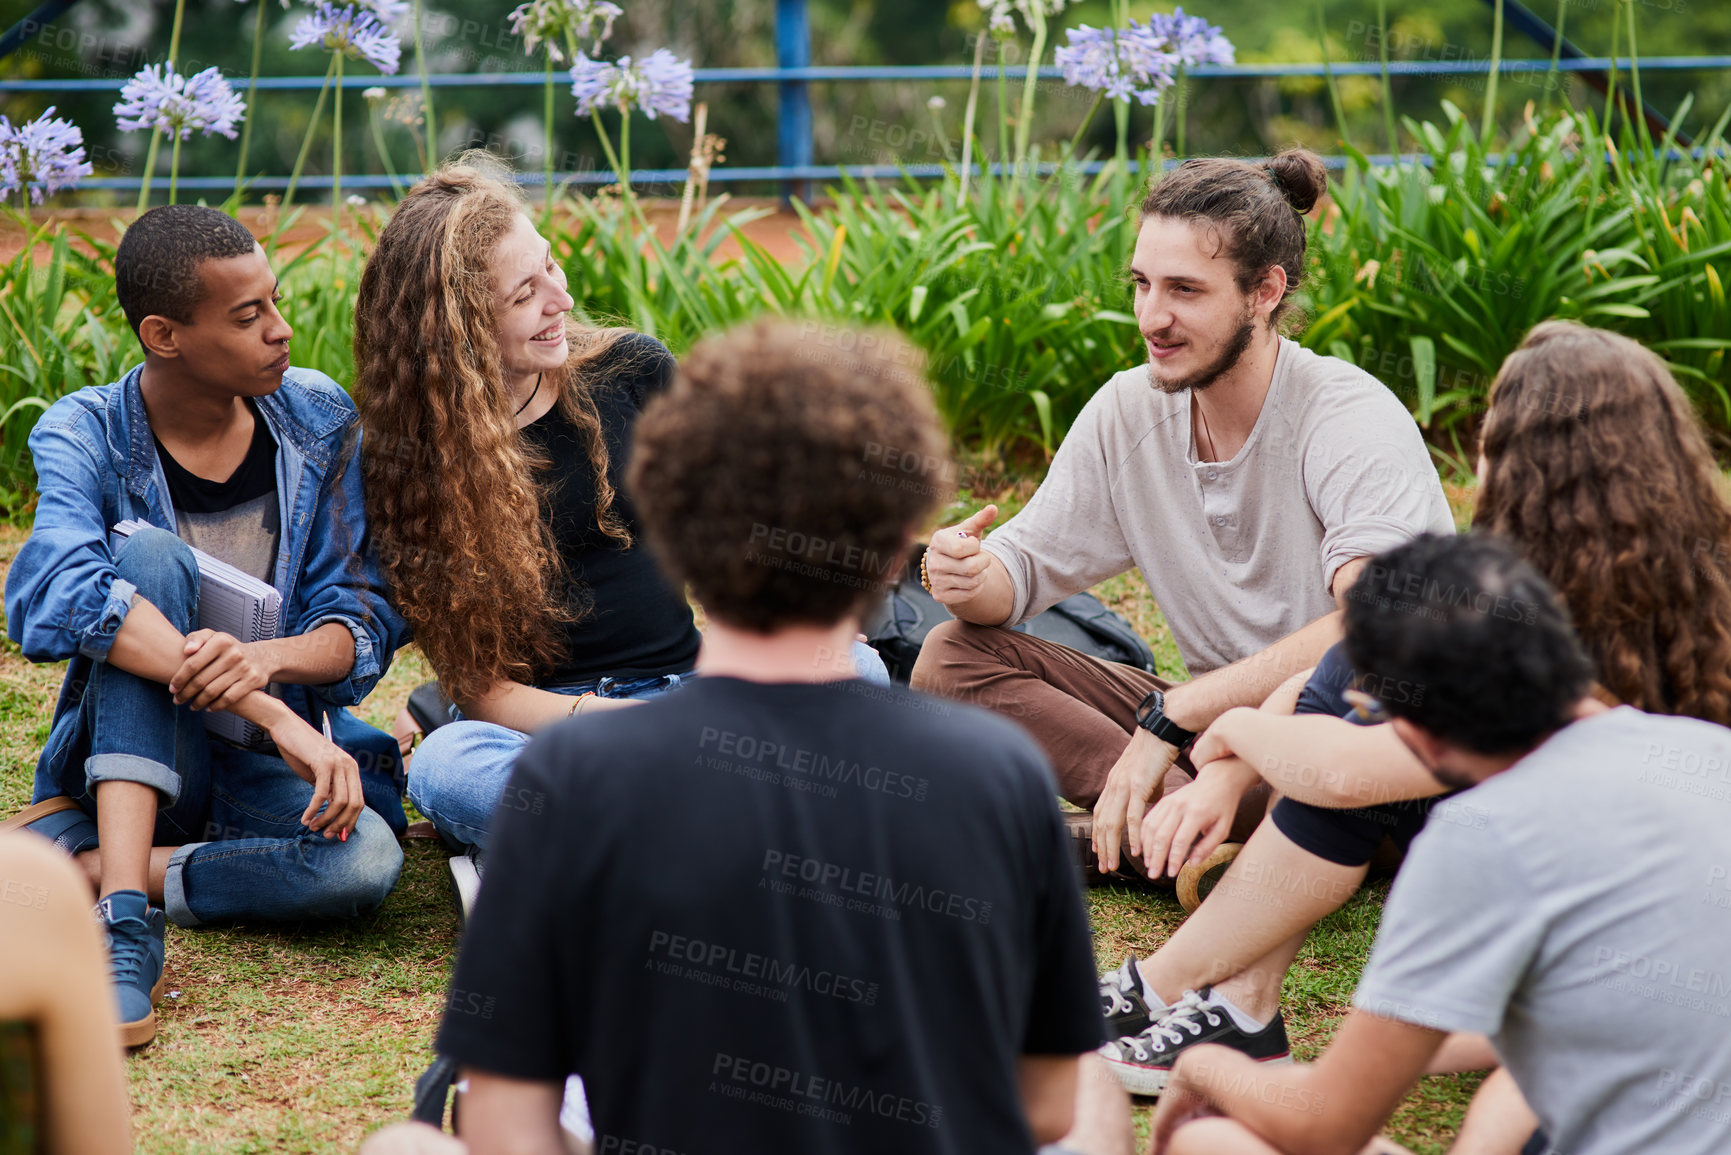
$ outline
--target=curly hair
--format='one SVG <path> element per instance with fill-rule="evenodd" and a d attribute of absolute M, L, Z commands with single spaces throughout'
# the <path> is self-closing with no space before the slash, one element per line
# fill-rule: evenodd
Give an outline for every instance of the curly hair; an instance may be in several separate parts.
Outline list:
<path fill-rule="evenodd" d="M 1512 538 L 1562 596 L 1606 690 L 1621 701 L 1651 712 L 1690 716 L 1731 725 L 1731 511 L 1720 492 L 1714 459 L 1681 389 L 1659 357 L 1627 337 L 1565 321 L 1538 324 L 1504 363 L 1493 386 L 1482 442 L 1486 468 L 1473 526 Z"/>
<path fill-rule="evenodd" d="M 763 634 L 794 624 L 831 625 L 880 597 L 903 573 L 907 540 L 947 492 L 954 472 L 918 351 L 897 335 L 823 323 L 764 320 L 700 342 L 684 357 L 672 388 L 649 404 L 638 421 L 627 481 L 646 537 L 666 570 L 689 586 L 712 619 Z"/>
<path fill-rule="evenodd" d="M 496 332 L 491 266 L 498 245 L 527 204 L 513 184 L 471 162 L 444 166 L 410 190 L 381 234 L 362 275 L 357 296 L 354 345 L 368 522 L 396 605 L 450 696 L 461 704 L 502 680 L 531 682 L 561 657 L 557 625 L 575 620 L 558 549 L 542 517 L 544 483 L 536 474 L 551 464 L 520 441 Z M 589 328 L 567 319 L 572 353 L 560 371 L 545 375 L 559 394 L 558 408 L 585 436 L 596 479 L 598 520 L 605 533 L 623 548 L 632 536 L 613 507 L 616 495 L 608 479 L 608 452 L 587 374 L 629 330 Z"/>

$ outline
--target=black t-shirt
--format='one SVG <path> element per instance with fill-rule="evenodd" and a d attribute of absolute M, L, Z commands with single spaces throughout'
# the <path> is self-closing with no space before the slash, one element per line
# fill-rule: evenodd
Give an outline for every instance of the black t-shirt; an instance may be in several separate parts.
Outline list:
<path fill-rule="evenodd" d="M 712 676 L 633 708 L 575 719 L 539 734 L 520 757 L 494 820 L 485 885 L 463 944 L 437 1046 L 461 1064 L 508 1077 L 546 1081 L 582 1074 L 601 1151 L 637 1144 L 662 1151 L 1024 1153 L 1033 1149 L 1016 1087 L 1019 1056 L 1084 1054 L 1104 1040 L 1082 894 L 1043 757 L 1021 729 L 979 710 L 864 682 L 768 685 Z"/>
<path fill-rule="evenodd" d="M 249 399 L 245 401 L 254 419 L 254 431 L 246 457 L 228 479 L 219 481 L 202 478 L 183 468 L 153 435 L 177 523 L 177 535 L 188 544 L 265 582 L 271 582 L 280 534 L 280 512 L 277 494 L 276 462 L 277 444 L 256 404 Z"/>
<path fill-rule="evenodd" d="M 631 548 L 622 548 L 602 531 L 596 513 L 596 479 L 584 435 L 556 408 L 520 430 L 525 444 L 551 459 L 551 470 L 542 477 L 548 493 L 543 510 L 566 567 L 566 602 L 584 612 L 564 630 L 564 660 L 538 682 L 544 685 L 572 683 L 604 676 L 633 677 L 690 671 L 701 643 L 690 606 L 662 575 L 648 549 L 624 486 L 631 426 L 648 398 L 668 385 L 675 363 L 665 348 L 651 337 L 636 334 L 622 339 L 593 374 L 592 395 L 608 451 L 608 475 L 616 494 L 613 508 L 634 539 Z"/>

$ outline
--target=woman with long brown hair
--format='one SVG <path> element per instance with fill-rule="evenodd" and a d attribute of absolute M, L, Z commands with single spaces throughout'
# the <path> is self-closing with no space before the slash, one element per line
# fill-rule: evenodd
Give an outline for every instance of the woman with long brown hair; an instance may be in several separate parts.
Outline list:
<path fill-rule="evenodd" d="M 630 424 L 646 398 L 670 381 L 674 361 L 658 341 L 625 329 L 592 329 L 574 321 L 564 273 L 525 213 L 526 203 L 504 173 L 460 162 L 440 170 L 410 190 L 383 231 L 361 277 L 356 307 L 355 356 L 369 522 L 395 603 L 463 719 L 435 729 L 414 753 L 409 796 L 451 843 L 479 848 L 517 751 L 529 733 L 607 698 L 632 698 L 669 689 L 692 670 L 700 641 L 690 608 L 635 540 L 635 517 L 621 488 Z M 474 854 L 452 864 L 462 891 L 474 883 Z"/>
<path fill-rule="evenodd" d="M 1684 393 L 1659 357 L 1626 337 L 1566 321 L 1537 325 L 1497 374 L 1484 426 L 1474 529 L 1508 537 L 1560 594 L 1597 670 L 1601 695 L 1646 711 L 1731 724 L 1731 515 L 1712 456 Z M 1128 1084 L 1155 1085 L 1197 1033 L 1143 1026 L 1153 1019 L 1178 1027 L 1162 1006 L 1180 995 L 1180 1016 L 1199 1025 L 1233 1019 L 1224 1042 L 1244 1041 L 1247 1052 L 1284 1032 L 1278 1012 L 1282 980 L 1311 926 L 1354 893 L 1385 833 L 1410 842 L 1443 789 L 1386 725 L 1347 725 L 1345 702 L 1423 693 L 1423 687 L 1382 685 L 1355 676 L 1337 646 L 1308 678 L 1295 716 L 1290 689 L 1284 709 L 1232 710 L 1200 737 L 1191 754 L 1201 769 L 1195 784 L 1166 797 L 1144 820 L 1150 870 L 1207 856 L 1217 847 L 1245 784 L 1265 779 L 1282 799 L 1244 847 L 1207 902 L 1152 956 L 1117 969 L 1102 982 L 1102 1001 L 1120 1036 L 1115 1067 Z M 1379 596 L 1374 572 L 1348 596 Z"/>
<path fill-rule="evenodd" d="M 672 379 L 674 360 L 657 340 L 626 329 L 595 329 L 574 321 L 564 272 L 524 211 L 527 203 L 505 175 L 478 159 L 438 170 L 409 192 L 385 228 L 363 274 L 357 300 L 355 352 L 369 523 L 396 604 L 462 719 L 436 728 L 414 754 L 408 795 L 448 841 L 469 849 L 451 865 L 466 907 L 472 899 L 488 822 L 501 800 L 511 766 L 531 732 L 572 715 L 664 692 L 691 674 L 700 642 L 688 602 L 664 579 L 638 536 L 635 516 L 622 484 L 632 425 L 643 403 Z"/>

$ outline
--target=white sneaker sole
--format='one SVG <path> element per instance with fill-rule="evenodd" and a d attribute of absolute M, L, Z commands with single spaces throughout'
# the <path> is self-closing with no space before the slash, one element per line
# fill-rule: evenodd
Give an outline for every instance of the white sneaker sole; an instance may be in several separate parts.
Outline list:
<path fill-rule="evenodd" d="M 466 854 L 450 857 L 448 863 L 457 895 L 462 921 L 466 924 L 472 913 L 481 884 L 481 876 L 470 857 Z"/>
<path fill-rule="evenodd" d="M 1148 1097 L 1159 1097 L 1170 1077 L 1170 1070 L 1153 1068 L 1132 1063 L 1110 1056 L 1102 1055 L 1106 1063 L 1116 1076 L 1125 1090 L 1132 1095 Z M 1257 1062 L 1269 1065 L 1291 1064 L 1294 1060 L 1289 1056 Z"/>

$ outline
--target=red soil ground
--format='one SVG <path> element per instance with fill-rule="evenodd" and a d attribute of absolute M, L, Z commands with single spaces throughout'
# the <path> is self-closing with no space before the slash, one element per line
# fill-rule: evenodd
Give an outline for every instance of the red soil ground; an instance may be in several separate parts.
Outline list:
<path fill-rule="evenodd" d="M 747 208 L 770 209 L 772 214 L 748 224 L 742 231 L 783 263 L 796 262 L 802 254 L 796 239 L 805 232 L 797 215 L 776 198 L 738 198 L 729 200 L 721 215 Z M 34 223 L 65 222 L 68 228 L 111 243 L 120 235 L 116 225 L 132 219 L 131 208 L 83 208 L 34 213 Z M 290 231 L 284 234 L 281 249 L 289 255 L 329 232 L 329 206 L 309 206 Z M 676 199 L 646 199 L 643 203 L 647 215 L 662 241 L 671 240 L 676 230 L 680 205 Z M 0 217 L 0 262 L 13 260 L 23 245 L 26 236 L 14 217 Z M 276 218 L 264 207 L 244 207 L 238 216 L 257 235 L 268 233 Z M 729 236 L 720 245 L 719 255 L 723 260 L 739 255 L 739 245 Z"/>

